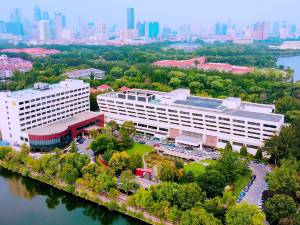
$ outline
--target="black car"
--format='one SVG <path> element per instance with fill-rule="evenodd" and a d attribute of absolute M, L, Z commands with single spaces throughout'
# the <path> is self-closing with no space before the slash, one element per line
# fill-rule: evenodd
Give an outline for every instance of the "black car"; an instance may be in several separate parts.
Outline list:
<path fill-rule="evenodd" d="M 253 181 L 256 179 L 256 175 L 252 175 L 251 178 L 252 182 Z"/>

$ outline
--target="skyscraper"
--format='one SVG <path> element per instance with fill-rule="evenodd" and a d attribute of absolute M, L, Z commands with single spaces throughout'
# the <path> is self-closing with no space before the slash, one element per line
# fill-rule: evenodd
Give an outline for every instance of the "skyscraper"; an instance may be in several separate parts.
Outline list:
<path fill-rule="evenodd" d="M 135 25 L 134 20 L 134 8 L 127 8 L 127 29 L 134 29 L 134 23 Z"/>
<path fill-rule="evenodd" d="M 10 15 L 10 22 L 15 23 L 20 23 L 22 22 L 21 13 L 21 9 L 19 8 L 14 8 Z"/>
<path fill-rule="evenodd" d="M 149 37 L 150 39 L 154 39 L 158 38 L 159 32 L 159 23 L 157 22 L 149 22 Z"/>
<path fill-rule="evenodd" d="M 136 24 L 136 28 L 138 32 L 138 37 L 144 37 L 146 34 L 146 22 L 140 22 L 140 21 Z"/>
<path fill-rule="evenodd" d="M 51 37 L 51 30 L 50 21 L 48 20 L 40 20 L 38 24 L 39 32 L 39 40 L 44 41 L 46 41 L 50 39 Z"/>
<path fill-rule="evenodd" d="M 35 6 L 34 9 L 34 18 L 36 22 L 40 21 L 42 18 L 41 14 L 41 10 L 39 6 Z"/>
<path fill-rule="evenodd" d="M 6 32 L 6 28 L 5 23 L 4 21 L 0 21 L 0 33 L 5 33 Z"/>
<path fill-rule="evenodd" d="M 43 11 L 42 18 L 44 20 L 49 20 L 50 19 L 48 11 Z"/>
<path fill-rule="evenodd" d="M 215 24 L 215 35 L 221 35 L 222 31 L 222 26 L 220 22 L 219 22 Z"/>
<path fill-rule="evenodd" d="M 55 13 L 54 19 L 55 35 L 56 39 L 61 39 L 62 35 L 62 31 L 65 27 L 66 29 L 66 20 L 65 16 L 60 13 Z"/>

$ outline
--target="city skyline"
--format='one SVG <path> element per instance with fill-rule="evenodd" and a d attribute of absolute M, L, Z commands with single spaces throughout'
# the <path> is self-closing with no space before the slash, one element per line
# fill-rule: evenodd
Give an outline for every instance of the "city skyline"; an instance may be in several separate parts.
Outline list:
<path fill-rule="evenodd" d="M 107 2 L 98 2 L 95 0 L 88 0 L 84 2 L 72 2 L 68 0 L 62 4 L 58 0 L 48 1 L 44 0 L 38 1 L 34 1 L 30 0 L 25 2 L 18 0 L 12 0 L 4 4 L 0 4 L 2 11 L 0 20 L 9 20 L 11 11 L 15 8 L 20 8 L 22 12 L 22 18 L 27 18 L 34 21 L 34 6 L 41 6 L 42 12 L 47 11 L 52 16 L 57 12 L 61 12 L 67 16 L 69 25 L 77 24 L 79 20 L 86 22 L 95 22 L 102 21 L 110 26 L 117 25 L 122 27 L 126 27 L 126 14 L 123 12 L 128 8 L 135 8 L 135 22 L 140 21 L 159 21 L 162 25 L 175 26 L 179 26 L 183 24 L 190 24 L 203 27 L 211 26 L 218 21 L 225 21 L 230 17 L 234 23 L 243 26 L 262 20 L 273 22 L 276 20 L 281 21 L 287 21 L 298 25 L 297 10 L 300 6 L 300 2 L 293 0 L 288 0 L 284 2 L 277 0 L 269 0 L 262 2 L 258 0 L 248 1 L 241 3 L 231 0 L 224 3 L 214 0 L 202 4 L 195 0 L 176 1 L 175 5 L 173 0 L 171 5 L 169 0 L 162 2 L 155 0 L 150 2 L 144 0 L 138 1 L 128 0 L 122 1 L 118 0 L 114 0 Z M 178 10 L 179 8 L 182 16 L 178 16 Z M 110 15 L 118 15 L 113 17 Z"/>

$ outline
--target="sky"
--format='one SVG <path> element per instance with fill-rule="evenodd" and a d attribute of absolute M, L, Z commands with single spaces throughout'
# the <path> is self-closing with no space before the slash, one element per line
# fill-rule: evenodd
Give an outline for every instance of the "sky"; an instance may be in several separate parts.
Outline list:
<path fill-rule="evenodd" d="M 286 21 L 291 24 L 295 24 L 300 25 L 300 18 L 299 14 L 300 6 L 300 0 L 0 0 L 0 19 L 4 20 L 8 20 L 10 11 L 16 7 L 21 8 L 23 17 L 33 19 L 33 9 L 35 5 L 40 6 L 42 10 L 48 10 L 51 16 L 55 12 L 61 12 L 66 15 L 68 25 L 76 23 L 80 19 L 86 22 L 96 22 L 101 21 L 110 26 L 116 24 L 125 27 L 126 21 L 126 8 L 134 6 L 136 21 L 159 21 L 162 25 L 177 26 L 184 24 L 190 24 L 204 27 L 212 25 L 218 21 L 225 21 L 230 17 L 235 24 L 244 25 L 252 23 L 256 21 L 268 21 L 272 22 L 276 20 L 282 21 Z"/>

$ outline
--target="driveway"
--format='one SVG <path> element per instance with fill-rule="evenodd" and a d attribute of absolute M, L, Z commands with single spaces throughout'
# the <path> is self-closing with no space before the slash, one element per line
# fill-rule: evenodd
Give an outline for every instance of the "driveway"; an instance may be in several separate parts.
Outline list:
<path fill-rule="evenodd" d="M 263 164 L 256 164 L 252 162 L 250 165 L 250 169 L 251 169 L 253 175 L 256 175 L 256 179 L 255 180 L 248 191 L 245 196 L 242 200 L 242 202 L 248 202 L 246 203 L 257 205 L 260 195 L 263 191 L 267 183 L 266 183 L 265 179 L 267 172 Z"/>

